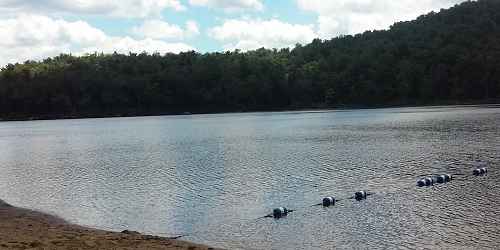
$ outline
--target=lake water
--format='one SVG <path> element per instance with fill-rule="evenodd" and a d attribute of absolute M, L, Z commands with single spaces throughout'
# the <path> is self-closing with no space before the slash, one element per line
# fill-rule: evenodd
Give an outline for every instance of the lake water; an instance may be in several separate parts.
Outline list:
<path fill-rule="evenodd" d="M 164 236 L 187 235 L 182 239 L 224 248 L 268 249 L 397 248 L 500 248 L 500 106 L 466 106 L 455 107 L 407 108 L 313 112 L 285 112 L 95 119 L 13 122 L 0 122 L 0 198 L 14 205 L 50 212 L 77 224 L 118 231 L 126 229 Z M 436 173 L 466 174 L 449 183 L 427 188 L 416 188 L 417 177 Z M 364 201 L 343 200 L 329 208 L 311 205 L 319 203 L 324 196 L 351 197 L 358 189 L 376 193 Z M 282 219 L 260 218 L 279 206 L 297 210 Z M 490 172 L 487 176 L 475 177 L 470 174 L 476 162 L 488 163 Z"/>

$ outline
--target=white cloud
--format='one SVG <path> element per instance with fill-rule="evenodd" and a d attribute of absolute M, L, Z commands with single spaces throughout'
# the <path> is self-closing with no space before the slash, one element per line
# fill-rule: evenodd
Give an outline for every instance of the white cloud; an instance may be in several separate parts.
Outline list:
<path fill-rule="evenodd" d="M 139 40 L 128 37 L 108 36 L 102 31 L 94 27 L 83 21 L 70 22 L 60 19 L 54 19 L 45 16 L 24 14 L 13 18 L 0 20 L 0 34 L 2 34 L 2 39 L 0 39 L 0 66 L 9 63 L 22 62 L 28 59 L 35 60 L 63 53 L 81 54 L 87 52 L 100 52 L 111 53 L 115 51 L 122 53 L 135 52 L 158 52 L 163 53 L 170 52 L 177 53 L 183 51 L 193 50 L 195 48 L 183 43 L 169 43 L 149 38 Z"/>
<path fill-rule="evenodd" d="M 322 0 L 296 0 L 300 9 L 318 13 L 318 34 L 322 38 L 329 38 L 343 34 L 353 34 L 376 29 L 385 29 L 394 23 L 398 21 L 412 20 L 422 14 L 437 10 L 450 7 L 457 3 L 464 1 L 462 0 L 396 0 L 332 0 L 328 1 Z"/>
<path fill-rule="evenodd" d="M 191 36 L 195 36 L 200 34 L 199 26 L 198 25 L 196 21 L 191 20 L 186 22 L 186 31 L 185 31 L 188 37 Z"/>
<path fill-rule="evenodd" d="M 275 19 L 267 20 L 245 20 L 231 19 L 225 21 L 221 26 L 217 26 L 211 29 L 209 33 L 212 37 L 219 41 L 224 43 L 224 49 L 231 50 L 235 49 L 250 50 L 263 47 L 270 48 L 275 48 L 292 47 L 297 43 L 309 43 L 317 36 L 312 25 L 299 25 L 286 23 Z"/>
<path fill-rule="evenodd" d="M 16 13 L 25 12 L 42 14 L 53 13 L 64 13 L 90 15 L 103 15 L 119 17 L 137 17 L 142 18 L 150 16 L 159 16 L 163 10 L 169 8 L 177 11 L 181 11 L 186 9 L 179 0 L 47 0 L 43 1 L 39 0 L 0 0 L 0 11 L 6 13 L 7 11 Z"/>
<path fill-rule="evenodd" d="M 198 25 L 195 21 L 190 21 L 186 22 L 185 30 L 179 26 L 174 24 L 170 24 L 164 21 L 160 20 L 148 20 L 144 22 L 139 26 L 132 27 L 132 33 L 136 35 L 141 37 L 157 39 L 176 40 L 182 40 L 193 37 L 199 34 L 199 30 Z"/>
<path fill-rule="evenodd" d="M 223 9 L 224 11 L 229 12 L 240 11 L 249 9 L 252 10 L 261 10 L 265 7 L 260 0 L 189 0 L 190 5 L 196 6 L 200 6 L 219 9 Z"/>

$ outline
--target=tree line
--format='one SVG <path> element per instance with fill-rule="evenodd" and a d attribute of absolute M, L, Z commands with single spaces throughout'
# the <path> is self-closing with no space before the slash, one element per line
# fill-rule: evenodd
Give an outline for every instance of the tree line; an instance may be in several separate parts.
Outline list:
<path fill-rule="evenodd" d="M 387 30 L 365 32 L 361 34 L 341 36 L 328 40 L 317 39 L 306 45 L 297 45 L 292 49 L 261 49 L 245 52 L 240 51 L 208 53 L 201 54 L 194 51 L 177 54 L 108 54 L 96 53 L 78 56 L 64 54 L 40 61 L 29 61 L 19 64 L 9 64 L 0 70 L 0 119 L 11 119 L 119 116 L 165 114 L 273 110 L 324 107 L 368 107 L 497 101 L 500 97 L 500 0 L 480 0 L 465 2 L 448 9 L 423 15 L 412 21 L 395 23 Z"/>

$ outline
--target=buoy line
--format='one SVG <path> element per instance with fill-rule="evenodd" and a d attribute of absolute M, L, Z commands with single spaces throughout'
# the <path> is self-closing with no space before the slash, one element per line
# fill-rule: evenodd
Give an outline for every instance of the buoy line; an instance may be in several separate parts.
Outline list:
<path fill-rule="evenodd" d="M 309 207 L 322 206 L 325 208 L 334 207 L 338 202 L 348 200 L 354 200 L 361 201 L 365 200 L 369 196 L 377 194 L 373 192 L 362 191 L 354 192 L 354 195 L 346 198 L 341 198 L 339 199 L 333 196 L 328 196 L 323 198 L 321 203 L 315 204 L 311 206 L 304 206 L 297 209 L 305 209 Z M 421 178 L 417 181 L 424 180 L 425 182 L 429 182 L 441 184 L 449 182 L 455 180 L 454 176 L 469 176 L 466 174 L 457 173 L 453 174 L 436 174 L 424 175 L 418 176 Z M 242 220 L 241 224 L 245 223 L 254 222 L 261 219 L 268 218 L 273 218 L 277 220 L 286 218 L 290 213 L 299 211 L 296 209 L 289 209 L 285 207 L 280 207 L 273 209 L 272 213 L 255 219 L 250 219 Z M 479 168 L 475 168 L 472 172 L 472 176 L 485 176 L 488 172 L 488 168 L 484 167 Z M 178 234 L 178 238 L 184 237 L 188 237 L 196 234 L 209 232 L 208 230 L 206 231 L 195 231 L 188 233 Z M 305 178 L 302 179 L 313 182 L 312 181 Z M 444 182 L 440 182 L 444 180 Z"/>
<path fill-rule="evenodd" d="M 454 180 L 454 176 L 466 176 L 466 174 L 457 173 L 455 174 L 433 174 L 426 177 L 421 178 L 417 180 L 417 187 L 427 187 L 432 186 L 435 184 L 444 184 L 450 182 Z M 368 196 L 376 194 L 363 191 L 354 192 L 354 196 L 342 199 L 338 199 L 333 196 L 328 196 L 323 198 L 321 203 L 316 204 L 311 206 L 320 206 L 327 207 L 334 206 L 337 202 L 348 199 L 354 199 L 360 201 L 367 199 Z M 273 210 L 273 213 L 267 215 L 261 218 L 272 218 L 279 219 L 285 217 L 290 213 L 296 211 L 282 207 L 278 207 Z M 484 167 L 473 169 L 472 174 L 475 176 L 482 176 L 488 174 L 488 168 Z"/>

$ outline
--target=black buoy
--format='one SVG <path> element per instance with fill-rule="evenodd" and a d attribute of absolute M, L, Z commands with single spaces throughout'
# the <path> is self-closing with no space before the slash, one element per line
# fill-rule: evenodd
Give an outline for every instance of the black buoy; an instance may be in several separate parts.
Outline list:
<path fill-rule="evenodd" d="M 424 177 L 425 185 L 428 186 L 432 185 L 434 184 L 434 180 L 432 178 L 428 177 L 426 177 L 425 179 Z"/>
<path fill-rule="evenodd" d="M 273 217 L 276 218 L 280 218 L 286 216 L 288 214 L 289 210 L 283 207 L 278 207 L 280 208 L 275 208 L 273 211 Z"/>
<path fill-rule="evenodd" d="M 417 181 L 417 185 L 418 187 L 422 187 L 426 186 L 426 181 L 425 183 L 424 179 L 421 179 Z"/>
<path fill-rule="evenodd" d="M 488 169 L 485 167 L 481 167 L 483 168 L 477 168 L 473 170 L 473 175 L 477 176 L 482 175 L 484 175 L 488 173 Z"/>
<path fill-rule="evenodd" d="M 323 197 L 322 205 L 325 207 L 334 206 L 336 202 L 336 199 L 333 197 L 325 197 L 324 199 Z"/>
<path fill-rule="evenodd" d="M 355 193 L 354 198 L 359 201 L 365 199 L 366 199 L 367 195 L 366 191 L 359 191 Z"/>
<path fill-rule="evenodd" d="M 436 178 L 436 182 L 441 184 L 446 182 L 446 176 L 444 175 L 438 175 Z"/>
<path fill-rule="evenodd" d="M 445 183 L 447 178 L 446 175 L 438 175 L 440 176 L 432 177 L 426 177 L 421 179 L 417 181 L 417 186 L 419 187 L 430 186 L 435 184 L 433 183 Z"/>
<path fill-rule="evenodd" d="M 452 181 L 453 177 L 451 174 L 446 174 L 444 175 L 445 177 L 445 181 L 448 182 Z"/>
<path fill-rule="evenodd" d="M 479 169 L 474 169 L 473 171 L 473 175 L 477 176 L 481 175 L 481 170 Z"/>

